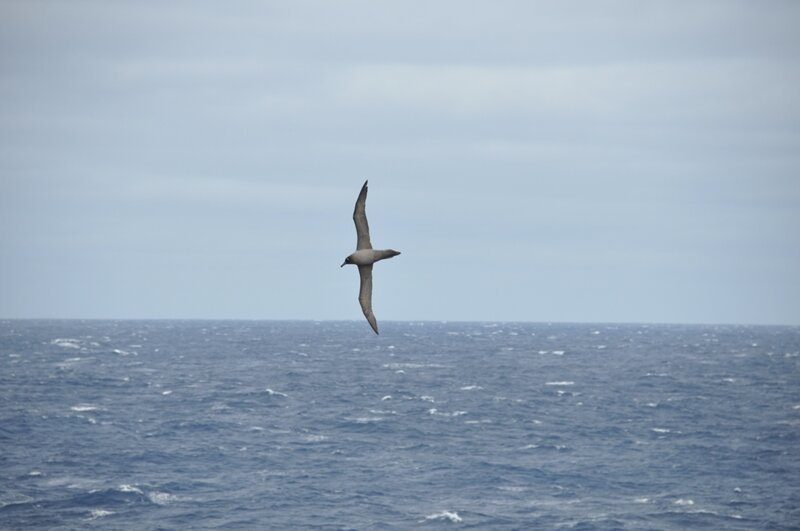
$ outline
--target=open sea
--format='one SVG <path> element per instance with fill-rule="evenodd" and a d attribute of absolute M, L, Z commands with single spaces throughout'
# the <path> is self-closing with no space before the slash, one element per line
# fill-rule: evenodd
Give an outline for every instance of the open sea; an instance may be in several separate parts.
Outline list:
<path fill-rule="evenodd" d="M 5 529 L 526 529 L 800 529 L 800 327 L 408 322 L 382 322 L 382 336 L 374 336 L 366 322 L 0 320 L 0 528 Z"/>

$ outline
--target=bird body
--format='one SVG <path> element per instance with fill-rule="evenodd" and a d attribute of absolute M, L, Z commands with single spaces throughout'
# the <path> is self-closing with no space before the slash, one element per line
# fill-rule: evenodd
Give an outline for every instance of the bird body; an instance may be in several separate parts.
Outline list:
<path fill-rule="evenodd" d="M 371 265 L 378 261 L 396 256 L 402 253 L 391 249 L 384 250 L 362 249 L 356 251 L 347 257 L 342 265 L 353 264 L 360 266 L 366 266 Z"/>
<path fill-rule="evenodd" d="M 347 256 L 340 267 L 349 264 L 357 265 L 359 270 L 360 278 L 359 302 L 365 317 L 376 334 L 378 334 L 378 328 L 376 319 L 372 310 L 372 274 L 373 264 L 378 261 L 396 256 L 402 253 L 392 249 L 380 250 L 373 249 L 370 239 L 369 228 L 366 216 L 365 207 L 368 185 L 366 180 L 360 192 L 355 205 L 353 216 L 357 234 L 357 242 L 356 251 Z"/>

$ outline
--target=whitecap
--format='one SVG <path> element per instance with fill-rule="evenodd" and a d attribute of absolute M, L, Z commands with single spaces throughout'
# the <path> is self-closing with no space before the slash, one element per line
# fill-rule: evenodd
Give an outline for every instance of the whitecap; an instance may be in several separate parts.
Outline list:
<path fill-rule="evenodd" d="M 647 497 L 640 497 L 633 500 L 635 501 L 633 502 L 642 504 L 645 503 L 649 503 L 650 501 L 651 500 Z"/>
<path fill-rule="evenodd" d="M 500 486 L 499 485 L 498 490 L 509 492 L 523 492 L 528 490 L 528 487 L 522 486 Z"/>
<path fill-rule="evenodd" d="M 396 369 L 408 369 L 431 368 L 444 368 L 445 366 L 440 364 L 432 363 L 404 363 L 395 362 L 391 363 L 387 363 L 382 365 L 383 368 Z"/>
<path fill-rule="evenodd" d="M 64 348 L 79 349 L 81 348 L 80 344 L 80 340 L 69 338 L 57 338 L 53 340 L 52 339 L 51 344 Z"/>
<path fill-rule="evenodd" d="M 429 409 L 429 414 L 434 415 L 448 417 L 455 417 L 465 415 L 468 413 L 465 411 L 441 412 L 434 408 Z"/>
<path fill-rule="evenodd" d="M 391 395 L 386 395 L 381 398 L 381 401 L 385 401 L 393 399 Z"/>
<path fill-rule="evenodd" d="M 268 388 L 264 390 L 269 396 L 273 396 L 288 397 L 288 395 L 284 393 L 272 390 L 273 389 Z"/>
<path fill-rule="evenodd" d="M 651 432 L 652 431 L 656 433 L 670 433 L 671 431 L 670 429 L 662 428 L 651 428 Z"/>
<path fill-rule="evenodd" d="M 170 395 L 174 392 L 171 390 L 162 391 L 161 395 L 166 396 Z"/>
<path fill-rule="evenodd" d="M 123 484 L 118 487 L 119 492 L 131 492 L 139 494 L 144 494 L 143 491 L 133 485 Z"/>
<path fill-rule="evenodd" d="M 114 511 L 112 511 L 104 509 L 92 509 L 90 513 L 91 518 L 92 520 L 115 514 Z"/>
<path fill-rule="evenodd" d="M 680 498 L 673 502 L 675 505 L 688 506 L 694 505 L 695 502 L 691 499 L 685 498 L 687 499 L 681 498 Z"/>
<path fill-rule="evenodd" d="M 553 349 L 552 354 L 560 356 L 565 354 L 565 351 L 561 350 L 554 350 Z"/>
<path fill-rule="evenodd" d="M 552 386 L 570 386 L 575 384 L 575 382 L 573 381 L 553 381 L 549 382 L 546 382 L 545 385 Z"/>
<path fill-rule="evenodd" d="M 71 407 L 69 408 L 73 411 L 79 412 L 94 411 L 98 409 L 98 407 L 94 405 L 82 403 Z"/>
<path fill-rule="evenodd" d="M 478 385 L 470 385 L 468 386 L 464 386 L 459 389 L 463 391 L 474 390 L 481 390 L 484 388 Z"/>
<path fill-rule="evenodd" d="M 179 500 L 179 496 L 164 492 L 154 491 L 147 494 L 148 499 L 153 503 L 157 505 L 163 506 L 173 502 Z"/>
<path fill-rule="evenodd" d="M 436 401 L 434 399 L 432 396 L 424 395 L 422 396 L 420 396 L 420 400 L 430 402 L 432 403 Z"/>
<path fill-rule="evenodd" d="M 425 517 L 424 521 L 439 520 L 447 520 L 454 523 L 459 523 L 463 521 L 461 517 L 454 511 L 443 511 L 440 513 L 433 514 Z"/>

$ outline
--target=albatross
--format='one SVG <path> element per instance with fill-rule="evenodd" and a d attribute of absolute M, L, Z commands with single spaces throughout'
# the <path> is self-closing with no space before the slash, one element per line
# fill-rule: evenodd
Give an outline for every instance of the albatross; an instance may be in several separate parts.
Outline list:
<path fill-rule="evenodd" d="M 346 257 L 341 266 L 352 264 L 358 266 L 360 278 L 360 287 L 358 299 L 364 315 L 375 333 L 378 334 L 378 325 L 372 309 L 372 276 L 373 264 L 378 261 L 396 256 L 402 253 L 392 249 L 381 250 L 373 249 L 370 239 L 369 228 L 365 210 L 365 206 L 368 189 L 368 181 L 365 181 L 356 201 L 353 216 L 357 234 L 357 242 L 356 251 Z"/>

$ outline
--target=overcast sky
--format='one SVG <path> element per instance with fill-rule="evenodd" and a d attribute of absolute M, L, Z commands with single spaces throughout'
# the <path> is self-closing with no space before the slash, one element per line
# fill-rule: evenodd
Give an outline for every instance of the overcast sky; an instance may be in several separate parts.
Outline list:
<path fill-rule="evenodd" d="M 338 266 L 356 245 L 351 210 L 363 181 L 369 179 L 368 213 L 374 246 L 398 249 L 404 254 L 375 266 L 374 310 L 379 320 L 478 320 L 800 324 L 800 1 L 591 2 L 471 1 L 212 1 L 0 0 L 0 317 L 125 318 L 361 319 L 356 268 Z"/>

